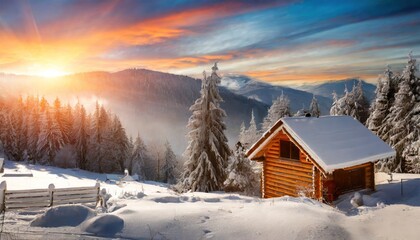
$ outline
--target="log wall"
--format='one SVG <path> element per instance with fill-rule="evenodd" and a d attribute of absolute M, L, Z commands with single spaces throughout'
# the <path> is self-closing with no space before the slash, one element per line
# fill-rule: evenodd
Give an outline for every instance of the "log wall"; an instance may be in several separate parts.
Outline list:
<path fill-rule="evenodd" d="M 300 160 L 286 159 L 280 159 L 280 140 L 285 140 L 290 141 L 289 137 L 284 133 L 280 132 L 276 137 L 271 140 L 271 144 L 269 144 L 265 151 L 265 158 L 263 172 L 263 176 L 262 197 L 266 198 L 283 196 L 287 195 L 295 197 L 303 195 L 309 197 L 320 198 L 322 189 L 321 182 L 321 175 L 319 171 L 311 162 L 307 161 L 306 156 L 301 150 L 300 153 Z"/>

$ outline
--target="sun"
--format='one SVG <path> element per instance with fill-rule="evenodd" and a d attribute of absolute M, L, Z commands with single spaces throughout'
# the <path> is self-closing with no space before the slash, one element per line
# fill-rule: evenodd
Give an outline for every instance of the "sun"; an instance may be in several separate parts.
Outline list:
<path fill-rule="evenodd" d="M 46 69 L 40 69 L 37 74 L 39 76 L 47 78 L 53 78 L 63 76 L 68 74 L 68 73 L 60 69 L 48 68 Z"/>

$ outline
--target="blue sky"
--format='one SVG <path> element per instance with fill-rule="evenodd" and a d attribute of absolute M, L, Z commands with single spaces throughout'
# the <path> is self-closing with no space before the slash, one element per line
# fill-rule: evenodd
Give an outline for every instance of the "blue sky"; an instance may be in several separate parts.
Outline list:
<path fill-rule="evenodd" d="M 420 1 L 204 1 L 0 1 L 0 72 L 23 74 L 42 74 L 46 72 L 58 74 L 97 70 L 116 71 L 133 67 L 139 67 L 187 75 L 198 76 L 215 61 L 220 61 L 220 69 L 222 73 L 246 74 L 259 79 L 275 83 L 319 81 L 358 77 L 372 81 L 388 66 L 399 72 L 406 61 L 407 54 L 412 51 L 414 56 L 420 56 Z"/>

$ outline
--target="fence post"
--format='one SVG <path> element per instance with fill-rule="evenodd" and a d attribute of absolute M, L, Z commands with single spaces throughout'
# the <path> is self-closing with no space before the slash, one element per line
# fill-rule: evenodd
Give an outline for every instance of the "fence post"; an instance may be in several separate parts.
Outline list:
<path fill-rule="evenodd" d="M 95 186 L 95 187 L 97 190 L 97 195 L 96 206 L 100 200 L 100 184 L 99 180 L 97 180 Z"/>
<path fill-rule="evenodd" d="M 54 206 L 53 205 L 53 195 L 55 187 L 55 185 L 51 183 L 52 184 L 49 184 L 48 188 L 50 200 L 50 207 Z"/>
<path fill-rule="evenodd" d="M 5 198 L 6 190 L 7 186 L 6 181 L 2 181 L 0 184 L 0 212 L 1 214 L 4 210 L 5 212 Z"/>

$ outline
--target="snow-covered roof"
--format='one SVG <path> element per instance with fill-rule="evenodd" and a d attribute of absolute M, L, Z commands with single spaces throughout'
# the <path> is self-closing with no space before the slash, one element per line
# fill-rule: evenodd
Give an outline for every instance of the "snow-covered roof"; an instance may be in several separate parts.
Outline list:
<path fill-rule="evenodd" d="M 259 141 L 253 145 L 247 153 L 250 159 L 255 158 L 258 154 L 283 127 L 291 136 L 320 166 L 325 172 L 330 172 L 336 169 L 344 168 L 395 156 L 395 151 L 388 145 L 375 135 L 358 121 L 348 116 L 324 116 L 319 118 L 311 117 L 293 117 L 280 119 L 271 129 L 267 131 Z"/>

